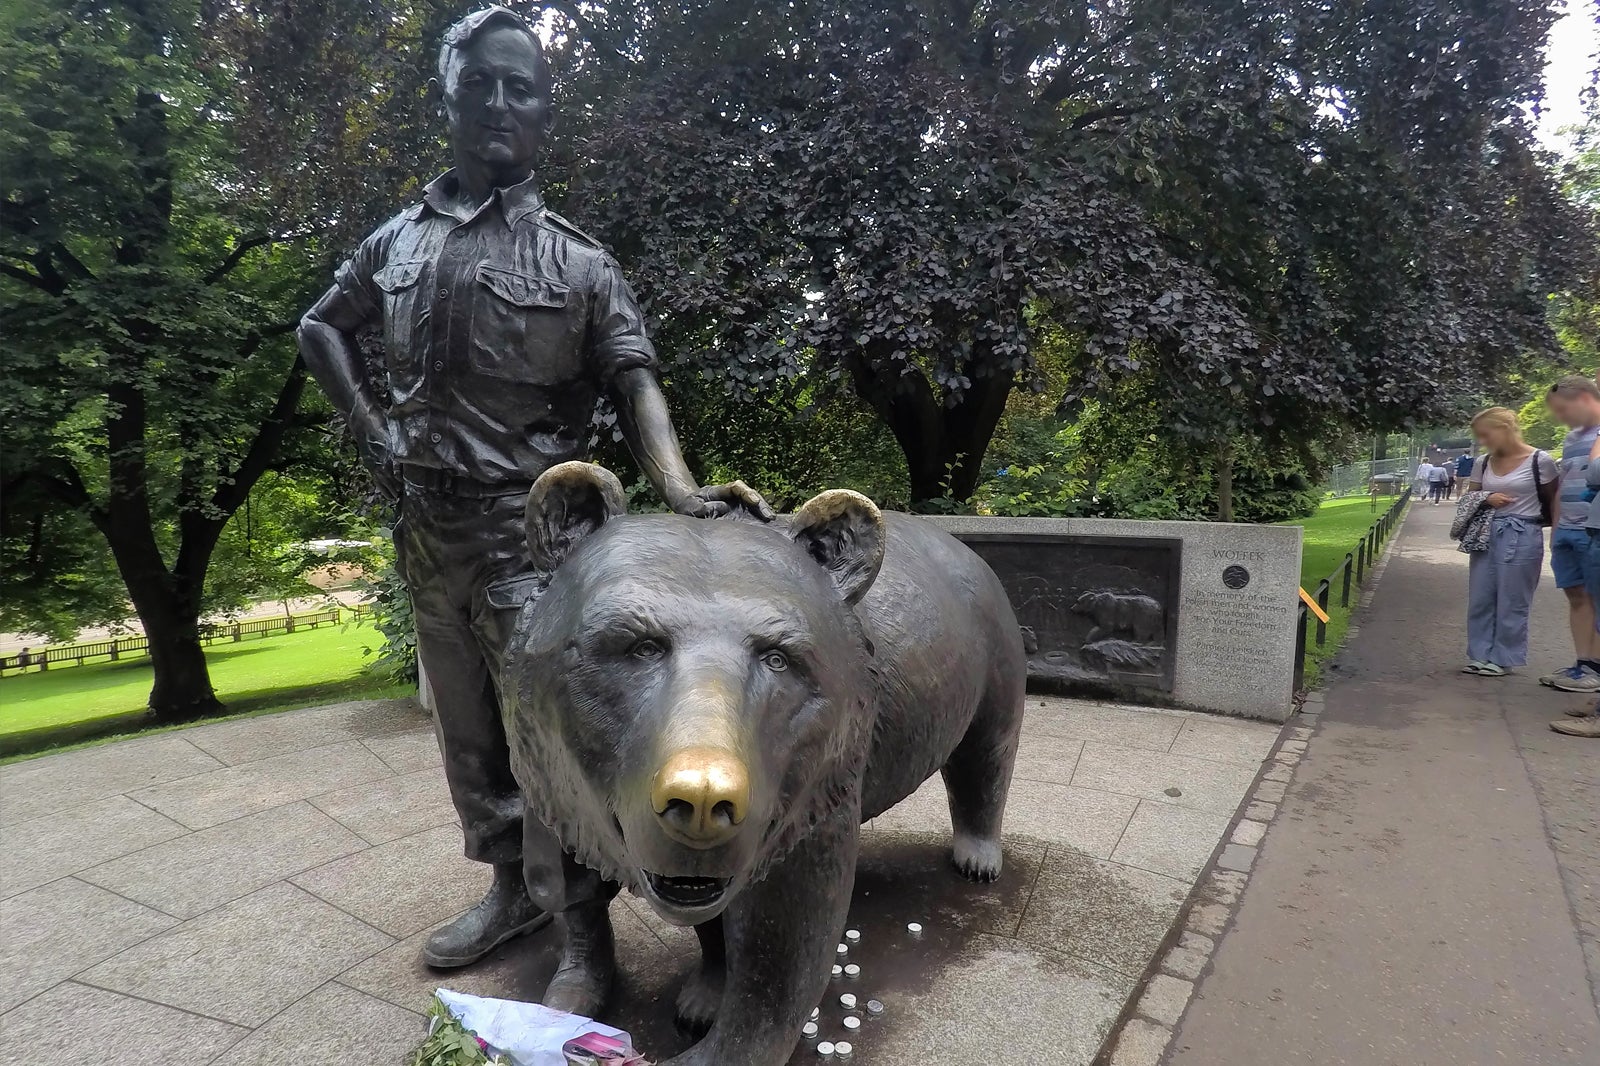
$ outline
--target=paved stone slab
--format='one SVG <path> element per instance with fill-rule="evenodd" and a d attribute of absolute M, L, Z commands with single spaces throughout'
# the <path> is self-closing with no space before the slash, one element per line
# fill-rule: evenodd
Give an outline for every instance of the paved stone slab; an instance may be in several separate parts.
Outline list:
<path fill-rule="evenodd" d="M 1255 768 L 1270 754 L 1279 734 L 1279 727 L 1273 724 L 1243 720 L 1194 715 L 1186 718 L 1170 749 L 1175 755 L 1186 755 L 1249 766 Z"/>
<path fill-rule="evenodd" d="M 427 769 L 442 770 L 442 756 L 437 739 L 430 724 L 421 727 L 384 736 L 366 738 L 362 743 L 380 758 L 398 774 L 405 774 Z"/>
<path fill-rule="evenodd" d="M 927 988 L 911 996 L 887 996 L 885 1019 L 872 1027 L 873 1050 L 892 1051 L 907 1063 L 975 1064 L 993 1060 L 1000 1040 L 1012 1061 L 1049 1063 L 1053 1066 L 1088 1066 L 1132 986 L 1131 980 L 1066 956 L 1049 954 L 1003 938 L 979 935 L 959 955 L 946 959 L 927 976 Z M 796 1061 L 805 1061 L 803 1049 Z"/>
<path fill-rule="evenodd" d="M 1070 784 L 1085 742 L 1075 738 L 1064 738 L 1032 732 L 1021 735 L 1012 779 Z"/>
<path fill-rule="evenodd" d="M 1172 1034 L 1169 1030 L 1152 1022 L 1137 1018 L 1130 1021 L 1119 1034 L 1110 1066 L 1157 1066 Z"/>
<path fill-rule="evenodd" d="M 203 915 L 124 952 L 79 976 L 84 982 L 247 1026 L 256 1028 L 345 969 L 393 943 L 390 937 L 288 884 L 277 884 Z"/>
<path fill-rule="evenodd" d="M 412 699 L 394 699 L 347 702 L 308 709 L 291 714 L 272 714 L 194 727 L 185 731 L 184 738 L 226 765 L 236 765 L 355 739 L 382 737 L 415 730 L 428 720 Z"/>
<path fill-rule="evenodd" d="M 1092 857 L 1065 847 L 1051 847 L 1036 883 L 1018 933 L 1019 938 L 1040 947 L 1066 953 L 1137 979 L 1168 931 L 1190 889 L 1189 883 Z"/>
<path fill-rule="evenodd" d="M 215 1066 L 396 1066 L 404 1060 L 426 1033 L 426 1021 L 423 1016 L 332 981 L 302 999 L 215 1060 Z"/>
<path fill-rule="evenodd" d="M 367 783 L 313 797 L 311 803 L 372 844 L 380 844 L 429 829 L 457 823 L 457 815 L 441 768 L 433 767 L 400 776 Z"/>
<path fill-rule="evenodd" d="M 0 1018 L 0 1066 L 44 1066 L 48 1064 L 79 1064 L 102 1066 L 205 1066 L 248 1031 L 223 1022 L 81 984 L 65 982 Z"/>
<path fill-rule="evenodd" d="M 490 885 L 491 870 L 482 863 L 475 863 L 461 853 L 461 832 L 453 826 L 444 826 L 358 852 L 290 879 L 293 884 L 399 939 L 464 911 L 482 898 Z"/>
<path fill-rule="evenodd" d="M 193 829 L 201 829 L 343 787 L 392 776 L 392 770 L 358 741 L 353 740 L 232 766 L 133 793 L 132 797 Z"/>
<path fill-rule="evenodd" d="M 1072 780 L 1073 785 L 1134 796 L 1151 801 L 1232 814 L 1254 779 L 1257 767 L 1224 763 L 1189 756 L 1146 752 L 1114 745 L 1091 741 L 1086 743 Z"/>
<path fill-rule="evenodd" d="M 1191 982 L 1164 974 L 1157 974 L 1151 978 L 1136 1008 L 1139 1014 L 1170 1027 L 1177 1024 L 1195 988 Z"/>
<path fill-rule="evenodd" d="M 94 964 L 177 924 L 176 918 L 67 877 L 0 902 L 0 1011 L 9 1009 Z"/>
<path fill-rule="evenodd" d="M 1158 751 L 1167 751 L 1179 734 L 1185 720 L 1184 714 L 1146 707 L 1029 696 L 1022 731 L 1068 739 L 1093 740 Z"/>
<path fill-rule="evenodd" d="M 440 922 L 370 957 L 339 975 L 341 983 L 408 1010 L 425 1011 L 436 989 L 443 987 L 473 995 L 538 1001 L 557 965 L 562 938 L 559 922 L 501 946 L 482 961 L 464 969 L 449 971 L 432 970 L 421 961 L 422 943 Z M 687 974 L 692 963 L 682 955 L 668 949 L 620 899 L 611 909 L 620 969 L 624 976 L 660 972 L 673 975 L 674 984 Z"/>
<path fill-rule="evenodd" d="M 1014 782 L 1007 804 L 1004 828 L 1004 836 L 1070 846 L 1097 857 L 1110 858 L 1139 801 L 1132 798 L 1094 790 L 1043 782 Z"/>
<path fill-rule="evenodd" d="M 953 867 L 949 832 L 877 831 L 863 840 L 857 868 L 855 913 L 863 913 L 862 901 L 869 895 L 893 899 L 897 910 L 931 928 L 967 929 L 1007 936 L 1014 936 L 1029 906 L 1030 896 L 1046 854 L 1046 846 L 1013 837 L 1004 840 L 1001 878 L 990 884 L 977 884 L 966 879 Z M 647 904 L 637 900 L 637 909 L 653 915 Z"/>
<path fill-rule="evenodd" d="M 47 816 L 0 828 L 0 853 L 6 860 L 0 867 L 0 899 L 187 832 L 183 826 L 125 797 L 118 796 Z"/>
<path fill-rule="evenodd" d="M 1115 861 L 1192 882 L 1200 873 L 1230 821 L 1229 815 L 1178 807 L 1170 804 L 1141 801 L 1110 858 Z"/>
<path fill-rule="evenodd" d="M 365 841 L 307 803 L 293 803 L 159 844 L 84 872 L 81 879 L 183 918 L 189 918 L 267 886 L 286 877 L 367 847 Z"/>
<path fill-rule="evenodd" d="M 0 824 L 12 824 L 54 814 L 140 788 L 189 777 L 219 768 L 220 763 L 178 735 L 163 734 L 31 759 L 0 767 Z"/>
<path fill-rule="evenodd" d="M 294 884 L 391 935 L 401 939 L 459 913 L 481 899 L 490 884 L 491 868 L 463 857 L 461 832 L 453 825 L 430 830 L 352 854 L 291 878 Z"/>

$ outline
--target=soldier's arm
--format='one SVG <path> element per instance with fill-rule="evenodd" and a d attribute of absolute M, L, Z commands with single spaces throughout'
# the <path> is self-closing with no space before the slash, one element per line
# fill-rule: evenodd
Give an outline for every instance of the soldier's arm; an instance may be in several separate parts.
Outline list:
<path fill-rule="evenodd" d="M 717 517 L 739 509 L 768 521 L 774 514 L 763 498 L 742 482 L 700 488 L 688 468 L 655 373 L 656 355 L 645 333 L 642 312 L 614 261 L 607 257 L 600 264 L 594 283 L 593 316 L 590 325 L 596 371 L 608 388 L 618 415 L 619 427 L 640 468 L 670 508 L 679 513 L 699 517 Z"/>
<path fill-rule="evenodd" d="M 374 252 L 371 239 L 363 244 L 356 256 L 339 268 L 334 283 L 302 318 L 297 333 L 299 349 L 306 364 L 337 410 L 345 417 L 364 463 L 371 469 L 384 492 L 394 497 L 399 492 L 392 465 L 391 429 L 356 342 L 358 331 L 381 320 L 381 308 L 372 279 Z"/>

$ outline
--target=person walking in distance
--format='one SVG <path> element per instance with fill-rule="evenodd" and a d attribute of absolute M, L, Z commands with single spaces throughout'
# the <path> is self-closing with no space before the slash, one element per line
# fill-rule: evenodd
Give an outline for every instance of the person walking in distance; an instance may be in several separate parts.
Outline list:
<path fill-rule="evenodd" d="M 1437 506 L 1445 498 L 1450 475 L 1446 465 L 1430 465 L 1429 472 L 1430 498 L 1433 505 Z"/>
<path fill-rule="evenodd" d="M 1556 585 L 1567 596 L 1575 659 L 1572 666 L 1540 678 L 1540 683 L 1563 691 L 1592 693 L 1600 691 L 1600 634 L 1596 630 L 1595 603 L 1588 592 L 1589 536 L 1586 528 L 1590 511 L 1586 481 L 1590 454 L 1600 434 L 1600 388 L 1591 378 L 1570 375 L 1557 383 L 1547 392 L 1546 403 L 1554 417 L 1569 428 L 1561 450 L 1559 506 L 1550 538 L 1550 563 Z"/>
<path fill-rule="evenodd" d="M 1471 427 L 1486 454 L 1477 461 L 1468 490 L 1485 492 L 1494 511 L 1488 550 L 1473 552 L 1469 563 L 1468 662 L 1464 672 L 1497 677 L 1526 664 L 1532 599 L 1540 577 L 1544 552 L 1543 526 L 1550 524 L 1560 490 L 1557 463 L 1547 454 L 1524 443 L 1515 412 L 1503 407 L 1490 407 L 1474 417 Z"/>
<path fill-rule="evenodd" d="M 615 260 L 580 229 L 545 207 L 533 164 L 552 126 L 551 75 L 539 37 L 519 15 L 499 6 L 469 14 L 445 33 L 432 89 L 446 123 L 456 165 L 425 188 L 417 201 L 365 239 L 302 321 L 298 337 L 305 362 L 350 426 L 363 459 L 401 513 L 394 534 L 397 564 L 412 597 L 421 660 L 434 696 L 436 730 L 468 857 L 492 866 L 493 881 L 482 902 L 428 936 L 421 957 L 435 968 L 465 966 L 560 911 L 567 934 L 562 961 L 545 995 L 549 1006 L 593 1016 L 615 973 L 609 923 L 599 921 L 616 890 L 565 853 L 551 831 L 524 813 L 502 725 L 499 686 L 504 649 L 519 609 L 538 582 L 526 547 L 524 505 L 534 479 L 559 463 L 586 458 L 597 397 L 609 396 L 632 454 L 665 503 L 681 514 L 711 518 L 737 508 L 771 519 L 766 502 L 741 483 L 700 489 L 686 466 L 656 376 L 657 357 L 645 332 L 643 315 Z M 382 327 L 387 371 L 380 383 L 369 376 L 355 338 L 368 327 Z"/>
<path fill-rule="evenodd" d="M 1431 476 L 1433 467 L 1425 455 L 1420 460 L 1413 479 L 1414 494 L 1419 502 L 1431 492 Z"/>

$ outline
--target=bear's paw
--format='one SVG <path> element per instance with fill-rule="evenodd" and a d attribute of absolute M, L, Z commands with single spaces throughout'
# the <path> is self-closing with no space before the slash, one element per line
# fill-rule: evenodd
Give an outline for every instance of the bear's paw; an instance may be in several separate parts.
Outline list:
<path fill-rule="evenodd" d="M 975 837 L 968 834 L 957 833 L 953 842 L 953 860 L 957 869 L 970 880 L 983 883 L 993 882 L 999 877 L 1002 867 L 1002 850 L 999 841 Z"/>

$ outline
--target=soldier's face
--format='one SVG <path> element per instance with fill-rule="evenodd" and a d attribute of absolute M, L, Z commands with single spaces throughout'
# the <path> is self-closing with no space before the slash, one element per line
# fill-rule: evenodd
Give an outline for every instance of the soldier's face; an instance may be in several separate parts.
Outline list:
<path fill-rule="evenodd" d="M 509 168 L 530 163 L 543 141 L 551 119 L 549 101 L 538 94 L 541 59 L 528 35 L 509 27 L 493 27 L 478 35 L 456 54 L 442 90 L 452 143 L 458 153 L 466 154 L 492 167 Z"/>

